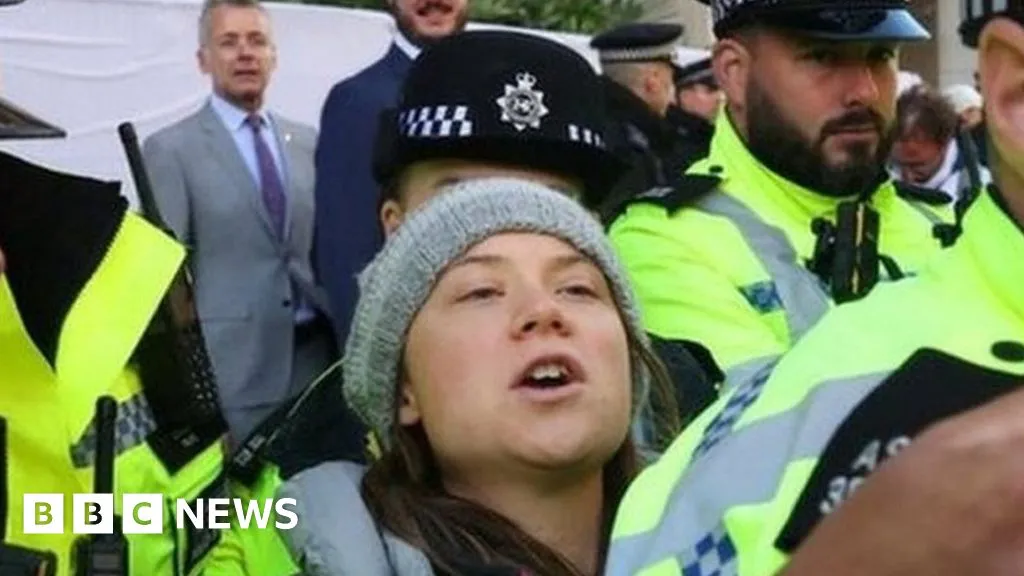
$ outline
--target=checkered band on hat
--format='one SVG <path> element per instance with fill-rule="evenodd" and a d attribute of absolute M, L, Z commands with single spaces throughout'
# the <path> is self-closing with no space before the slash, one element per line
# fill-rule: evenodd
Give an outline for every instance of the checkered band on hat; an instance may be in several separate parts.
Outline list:
<path fill-rule="evenodd" d="M 600 134 L 588 128 L 579 126 L 575 124 L 568 124 L 567 128 L 569 140 L 576 142 L 580 142 L 600 148 L 605 149 L 605 144 Z"/>
<path fill-rule="evenodd" d="M 965 21 L 983 18 L 990 15 L 1008 12 L 1015 10 L 1019 12 L 1024 12 L 1024 1 L 1018 0 L 963 0 L 961 3 L 961 12 L 962 20 Z"/>
<path fill-rule="evenodd" d="M 462 105 L 439 105 L 415 108 L 403 111 L 399 116 L 399 124 L 402 135 L 409 138 L 438 138 L 467 137 L 473 135 L 473 123 L 469 118 L 469 107 Z"/>
<path fill-rule="evenodd" d="M 660 46 L 601 50 L 599 53 L 599 60 L 603 63 L 632 62 L 642 62 L 663 59 L 669 61 L 675 61 L 675 43 L 668 43 Z"/>
<path fill-rule="evenodd" d="M 1024 0 L 961 0 L 960 10 L 961 14 L 961 23 L 959 30 L 963 43 L 967 46 L 973 48 L 977 47 L 981 30 L 989 20 L 999 16 L 1005 16 L 1016 19 L 1024 25 Z"/>

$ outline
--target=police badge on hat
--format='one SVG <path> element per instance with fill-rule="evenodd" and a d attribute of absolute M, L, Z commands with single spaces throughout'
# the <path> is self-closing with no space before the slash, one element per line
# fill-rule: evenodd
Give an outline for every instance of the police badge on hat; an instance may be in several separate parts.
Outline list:
<path fill-rule="evenodd" d="M 543 102 L 544 93 L 533 89 L 536 83 L 536 78 L 528 72 L 520 72 L 516 77 L 517 86 L 506 84 L 504 95 L 495 100 L 502 112 L 501 121 L 513 124 L 520 133 L 528 126 L 535 129 L 540 128 L 540 120 L 550 112 Z"/>

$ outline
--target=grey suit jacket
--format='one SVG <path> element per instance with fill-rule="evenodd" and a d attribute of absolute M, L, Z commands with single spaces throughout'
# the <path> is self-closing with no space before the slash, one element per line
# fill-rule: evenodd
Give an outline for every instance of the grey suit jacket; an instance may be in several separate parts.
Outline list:
<path fill-rule="evenodd" d="M 314 215 L 314 151 L 317 134 L 313 128 L 270 114 L 284 162 L 287 203 L 287 230 L 284 243 L 274 233 L 257 184 L 242 158 L 230 133 L 209 104 L 194 114 L 152 135 L 144 142 L 143 153 L 157 203 L 165 220 L 180 240 L 190 248 L 189 261 L 194 274 L 197 306 L 219 387 L 222 405 L 226 412 L 282 401 L 288 393 L 292 374 L 294 338 L 293 285 L 298 286 L 308 301 L 327 315 L 324 295 L 314 284 L 310 261 Z"/>

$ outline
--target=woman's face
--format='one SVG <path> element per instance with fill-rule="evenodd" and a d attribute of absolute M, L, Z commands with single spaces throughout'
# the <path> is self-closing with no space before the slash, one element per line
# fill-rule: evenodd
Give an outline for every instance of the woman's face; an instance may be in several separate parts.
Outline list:
<path fill-rule="evenodd" d="M 399 422 L 404 426 L 422 424 L 447 483 L 469 483 L 508 478 L 510 473 L 580 474 L 600 469 L 624 442 L 630 424 L 631 378 L 627 337 L 611 291 L 600 269 L 568 244 L 546 235 L 512 233 L 494 236 L 471 249 L 446 270 L 411 325 L 407 341 Z"/>

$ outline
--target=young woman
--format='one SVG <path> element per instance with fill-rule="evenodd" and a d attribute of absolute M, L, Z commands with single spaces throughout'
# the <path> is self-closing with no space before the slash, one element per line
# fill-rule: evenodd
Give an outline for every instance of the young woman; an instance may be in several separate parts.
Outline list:
<path fill-rule="evenodd" d="M 495 574 L 552 576 L 600 573 L 614 508 L 639 466 L 631 426 L 646 397 L 652 375 L 665 388 L 663 370 L 646 345 L 632 293 L 599 224 L 575 202 L 547 188 L 521 180 L 485 179 L 463 184 L 431 200 L 410 215 L 361 277 L 361 296 L 345 355 L 345 396 L 356 413 L 377 434 L 384 453 L 365 471 L 353 464 L 328 463 L 302 473 L 285 484 L 277 495 L 298 500 L 299 527 L 282 534 L 307 573 L 339 575 Z"/>

